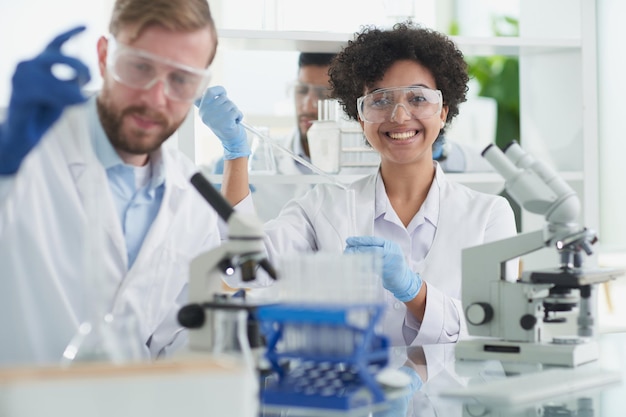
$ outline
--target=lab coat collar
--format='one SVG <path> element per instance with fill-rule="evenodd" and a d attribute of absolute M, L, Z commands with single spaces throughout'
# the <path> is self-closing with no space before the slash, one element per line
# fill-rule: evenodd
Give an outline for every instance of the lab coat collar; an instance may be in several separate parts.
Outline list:
<path fill-rule="evenodd" d="M 108 184 L 105 170 L 95 154 L 92 139 L 93 129 L 89 114 L 89 107 L 92 103 L 93 98 L 86 103 L 70 107 L 65 110 L 64 116 L 57 127 L 60 131 L 59 135 L 64 138 L 58 142 L 68 164 L 68 168 L 71 173 L 80 199 L 84 208 L 87 221 L 100 221 L 109 236 L 117 253 L 117 257 L 121 270 L 127 270 L 127 260 L 125 242 L 120 223 L 115 210 L 113 201 L 109 192 L 101 192 L 93 187 L 102 187 Z"/>
<path fill-rule="evenodd" d="M 95 103 L 95 97 L 83 104 L 69 107 L 63 112 L 68 116 L 61 119 L 61 122 L 67 125 L 62 127 L 68 132 L 72 132 L 71 136 L 66 134 L 67 138 L 61 142 L 61 146 L 69 166 L 75 176 L 85 168 L 80 168 L 97 158 L 93 149 L 93 143 L 91 139 L 93 133 L 90 124 L 91 122 L 89 112 L 90 105 L 92 101 Z"/>
<path fill-rule="evenodd" d="M 70 107 L 67 111 L 71 115 L 66 119 L 69 124 L 68 130 L 77 133 L 72 136 L 73 142 L 67 141 L 64 145 L 64 152 L 75 176 L 84 168 L 77 168 L 93 161 L 94 156 L 100 162 L 101 166 L 105 169 L 122 162 L 106 137 L 97 114 L 96 105 L 96 94 L 84 104 Z M 153 177 L 151 186 L 156 187 L 164 183 L 179 189 L 185 189 L 189 187 L 188 179 L 178 169 L 174 169 L 177 157 L 173 151 L 163 145 L 150 155 L 153 165 Z"/>
<path fill-rule="evenodd" d="M 440 190 L 443 184 L 446 180 L 445 175 L 437 161 L 433 161 L 435 169 L 435 177 L 432 182 L 430 189 L 424 202 L 416 215 L 421 215 L 427 221 L 437 227 L 439 215 L 439 210 Z M 380 197 L 375 199 L 375 207 L 374 220 L 387 214 L 389 210 L 393 210 L 385 189 L 380 173 L 380 168 L 376 176 L 375 194 Z"/>
<path fill-rule="evenodd" d="M 440 183 L 438 180 L 438 176 L 443 177 L 444 175 L 437 161 L 432 161 L 436 169 L 434 178 L 426 198 L 420 210 L 426 221 L 428 221 L 436 227 L 438 225 L 440 201 Z"/>
<path fill-rule="evenodd" d="M 98 159 L 104 168 L 106 170 L 119 165 L 127 165 L 120 157 L 113 147 L 103 128 L 97 112 L 97 108 L 96 97 L 94 96 L 88 102 L 88 112 L 89 124 L 91 132 L 91 142 L 95 153 Z M 160 148 L 149 154 L 150 162 L 152 165 L 152 174 L 149 188 L 149 192 L 154 195 L 155 189 L 165 183 L 165 171 L 161 148 Z"/>
<path fill-rule="evenodd" d="M 376 203 L 372 205 L 372 201 L 376 201 L 376 185 L 379 177 L 379 173 L 367 175 L 351 184 L 350 188 L 355 190 L 355 209 L 358 209 L 359 213 L 356 217 L 356 232 L 360 235 L 372 235 L 374 231 L 374 217 L 376 209 L 375 208 Z M 345 237 L 350 236 L 349 232 Z M 344 223 L 348 226 L 348 221 Z"/>
<path fill-rule="evenodd" d="M 79 195 L 84 205 L 90 195 L 95 195 L 90 191 L 94 187 L 108 184 L 104 167 L 96 155 L 91 137 L 94 129 L 93 122 L 89 117 L 89 104 L 96 106 L 91 101 L 87 103 L 71 107 L 66 110 L 68 116 L 63 118 L 63 129 L 67 132 L 72 132 L 61 144 L 62 150 L 68 162 L 68 166 L 74 178 Z M 165 186 L 165 193 L 162 205 L 155 221 L 161 224 L 169 224 L 172 216 L 179 206 L 180 201 L 179 194 L 191 186 L 185 174 L 178 169 L 176 159 L 185 157 L 162 145 L 159 154 L 162 159 L 161 170 L 157 175 L 162 175 Z M 106 229 L 119 255 L 119 260 L 127 271 L 127 261 L 125 241 L 110 193 L 99 193 L 103 209 L 98 210 Z M 160 235 L 169 233 L 166 227 L 160 227 Z M 144 248 L 142 248 L 135 263 L 143 256 Z M 151 230 L 149 234 L 156 233 Z"/>
<path fill-rule="evenodd" d="M 96 95 L 87 102 L 88 120 L 90 131 L 90 138 L 95 154 L 105 170 L 113 167 L 117 165 L 123 164 L 123 162 L 112 146 L 105 133 L 97 113 Z"/>

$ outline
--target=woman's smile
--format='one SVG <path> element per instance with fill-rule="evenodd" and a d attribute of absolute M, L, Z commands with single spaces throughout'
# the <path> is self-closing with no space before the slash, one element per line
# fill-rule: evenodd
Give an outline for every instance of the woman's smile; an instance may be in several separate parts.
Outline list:
<path fill-rule="evenodd" d="M 417 135 L 419 131 L 415 130 L 409 130 L 411 131 L 397 132 L 389 132 L 385 134 L 390 138 L 394 140 L 402 141 L 407 140 Z"/>

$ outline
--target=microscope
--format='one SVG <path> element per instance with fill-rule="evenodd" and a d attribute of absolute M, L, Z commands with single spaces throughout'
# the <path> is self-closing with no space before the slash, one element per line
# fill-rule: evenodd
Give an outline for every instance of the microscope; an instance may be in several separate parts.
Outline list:
<path fill-rule="evenodd" d="M 241 350 L 245 352 L 251 347 L 257 347 L 260 337 L 252 316 L 257 306 L 246 301 L 245 291 L 239 291 L 232 295 L 224 291 L 222 277 L 240 273 L 242 282 L 255 281 L 258 268 L 265 270 L 269 277 L 275 280 L 277 276 L 274 269 L 267 259 L 263 243 L 263 235 L 262 224 L 255 215 L 238 213 L 232 207 L 201 173 L 196 173 L 190 179 L 191 183 L 227 224 L 228 228 L 228 240 L 224 241 L 219 247 L 201 254 L 192 260 L 190 267 L 189 290 L 189 304 L 182 307 L 178 313 L 178 320 L 181 325 L 189 329 L 189 348 L 193 351 L 206 351 L 214 353 L 220 353 L 226 350 Z"/>
<path fill-rule="evenodd" d="M 583 255 L 592 255 L 591 247 L 597 240 L 595 232 L 579 225 L 580 202 L 574 190 L 548 166 L 533 158 L 514 141 L 503 150 L 491 144 L 481 153 L 505 180 L 505 189 L 522 208 L 545 217 L 546 222 L 542 229 L 517 235 L 510 238 L 464 249 L 462 253 L 462 270 L 463 276 L 462 303 L 470 339 L 458 341 L 455 351 L 457 359 L 487 360 L 492 359 L 503 361 L 537 363 L 573 367 L 596 360 L 599 354 L 597 344 L 593 339 L 594 323 L 594 285 L 614 279 L 624 273 L 621 269 L 583 268 Z M 553 247 L 558 254 L 559 266 L 543 270 L 525 271 L 518 277 L 506 277 L 505 262 L 546 247 Z M 545 323 L 561 323 L 564 319 L 555 317 L 559 312 L 574 311 L 578 308 L 577 335 L 547 339 Z"/>

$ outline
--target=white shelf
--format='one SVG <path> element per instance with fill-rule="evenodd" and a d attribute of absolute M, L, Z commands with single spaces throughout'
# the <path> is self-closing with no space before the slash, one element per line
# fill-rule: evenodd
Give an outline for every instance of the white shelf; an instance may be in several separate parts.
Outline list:
<path fill-rule="evenodd" d="M 219 29 L 220 45 L 228 49 L 245 50 L 287 50 L 309 52 L 337 52 L 353 38 L 353 33 L 312 32 L 308 31 L 284 31 Z M 451 37 L 466 55 L 508 55 L 515 56 L 531 54 L 539 54 L 552 53 L 580 48 L 581 44 L 579 39 L 522 38 L 518 37 L 456 37 Z"/>
<path fill-rule="evenodd" d="M 272 175 L 258 175 L 250 174 L 250 184 L 309 184 L 330 183 L 335 181 L 344 184 L 349 184 L 363 177 L 365 175 L 334 175 L 329 178 L 319 175 L 284 175 L 280 174 Z M 498 173 L 492 172 L 477 172 L 475 173 L 446 173 L 446 177 L 450 180 L 470 186 L 475 185 L 494 185 L 503 184 L 504 180 Z M 582 181 L 585 175 L 581 172 L 563 172 L 559 174 L 565 181 L 570 182 Z M 222 175 L 203 173 L 213 184 L 220 184 L 222 181 Z"/>
<path fill-rule="evenodd" d="M 312 185 L 324 183 L 338 183 L 346 185 L 351 183 L 363 177 L 365 175 L 344 175 L 340 174 L 327 177 L 319 175 L 283 175 L 279 174 L 273 175 L 257 175 L 251 174 L 249 180 L 250 184 L 291 184 L 295 185 L 300 184 L 307 184 Z M 497 172 L 477 172 L 475 173 L 446 173 L 446 177 L 452 181 L 457 182 L 477 191 L 493 194 L 500 194 L 504 189 L 504 180 Z M 585 175 L 581 172 L 561 172 L 561 177 L 571 185 L 575 186 L 582 183 Z M 211 174 L 207 172 L 202 172 L 210 182 L 217 185 L 222 183 L 222 175 Z"/>
<path fill-rule="evenodd" d="M 349 184 L 363 177 L 365 175 L 343 175 L 339 174 L 328 177 L 317 175 L 250 175 L 250 184 L 308 184 L 312 185 L 324 183 L 330 183 Z M 462 184 L 477 191 L 493 194 L 499 194 L 504 188 L 504 180 L 498 173 L 450 173 L 446 174 L 447 178 L 451 180 Z M 209 175 L 205 175 L 210 182 L 214 184 L 221 184 L 222 180 L 222 175 Z"/>

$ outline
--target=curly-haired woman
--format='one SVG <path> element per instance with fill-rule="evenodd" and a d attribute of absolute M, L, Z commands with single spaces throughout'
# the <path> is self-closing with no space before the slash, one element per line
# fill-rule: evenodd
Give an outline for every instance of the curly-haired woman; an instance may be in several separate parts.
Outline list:
<path fill-rule="evenodd" d="M 348 193 L 336 186 L 320 184 L 306 195 L 287 204 L 277 218 L 265 224 L 267 250 L 274 261 L 290 252 L 332 251 L 361 252 L 377 252 L 382 254 L 386 309 L 382 328 L 394 344 L 425 344 L 454 342 L 466 332 L 461 301 L 462 270 L 461 259 L 462 249 L 515 235 L 516 229 L 513 212 L 508 202 L 502 197 L 478 192 L 448 180 L 437 162 L 433 161 L 432 146 L 440 133 L 459 112 L 459 104 L 465 101 L 468 78 L 463 54 L 446 35 L 408 22 L 399 24 L 388 30 L 366 27 L 334 58 L 329 71 L 333 93 L 349 116 L 361 124 L 366 141 L 382 157 L 378 172 L 350 184 L 356 195 L 356 219 L 350 219 L 346 209 Z M 236 169 L 238 164 L 245 164 L 246 158 L 231 159 L 232 169 L 227 181 L 230 187 L 222 190 L 233 205 L 245 201 L 248 190 L 246 169 Z M 513 261 L 507 265 L 507 279 L 516 279 L 517 263 Z M 229 146 L 227 137 L 221 137 L 225 147 Z"/>

